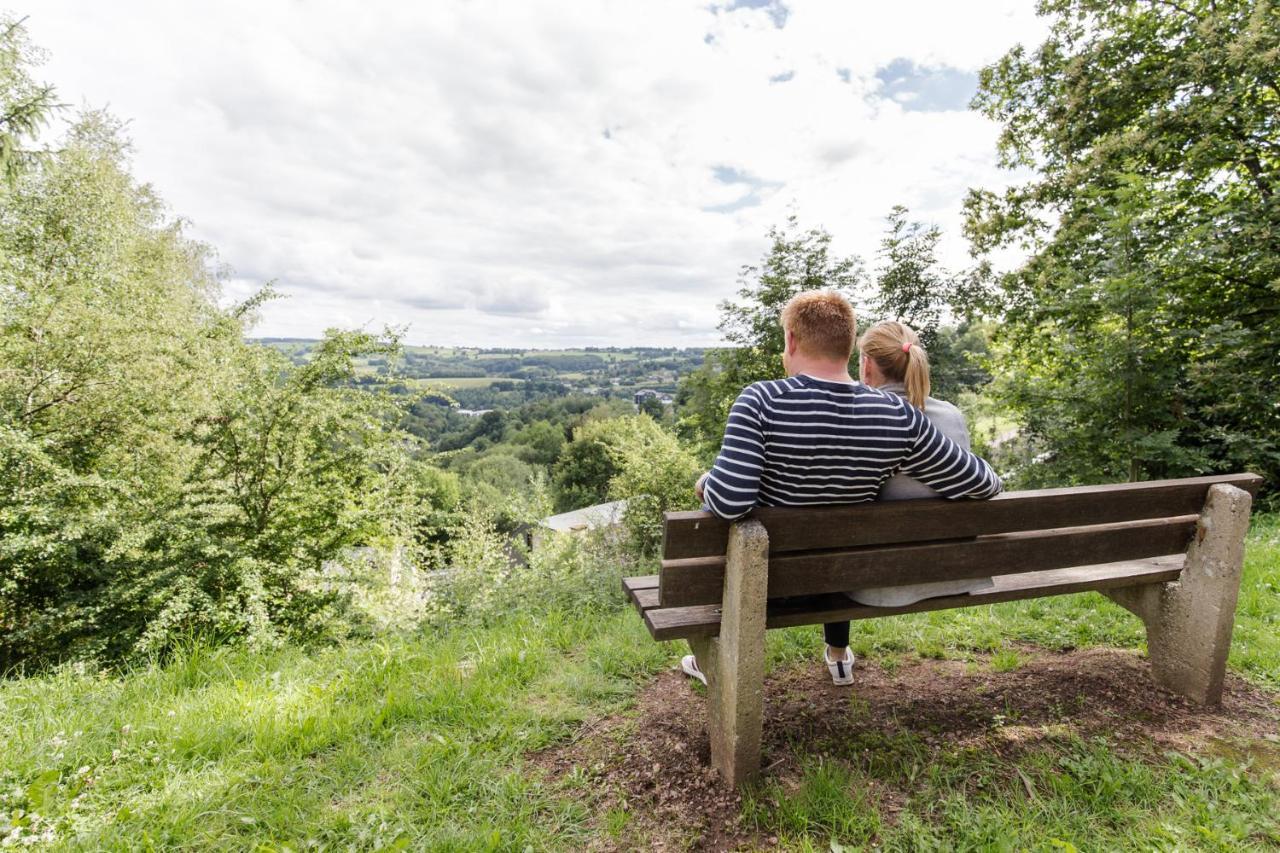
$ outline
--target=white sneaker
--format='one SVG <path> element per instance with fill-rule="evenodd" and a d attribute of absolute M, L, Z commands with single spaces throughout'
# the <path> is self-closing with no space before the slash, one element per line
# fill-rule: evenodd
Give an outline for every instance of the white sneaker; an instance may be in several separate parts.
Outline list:
<path fill-rule="evenodd" d="M 681 661 L 681 669 L 687 675 L 699 681 L 707 686 L 707 679 L 697 666 L 695 655 L 690 654 L 683 657 Z"/>
<path fill-rule="evenodd" d="M 830 655 L 830 647 L 824 647 L 824 658 L 834 684 L 843 686 L 853 684 L 853 678 L 852 669 L 855 659 L 851 649 L 846 648 L 844 660 L 833 661 Z"/>

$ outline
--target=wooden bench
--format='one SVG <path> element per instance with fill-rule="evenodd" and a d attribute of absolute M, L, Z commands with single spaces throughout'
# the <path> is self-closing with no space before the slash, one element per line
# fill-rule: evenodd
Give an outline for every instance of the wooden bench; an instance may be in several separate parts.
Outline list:
<path fill-rule="evenodd" d="M 667 513 L 660 575 L 625 578 L 622 585 L 656 640 L 687 639 L 708 679 L 708 716 L 713 766 L 733 785 L 759 774 L 766 629 L 886 616 L 1097 590 L 1139 616 L 1145 623 L 1153 675 L 1158 684 L 1205 705 L 1220 702 L 1239 586 L 1251 501 L 1262 479 L 1248 473 L 1152 482 L 1005 493 L 989 501 L 918 500 L 807 508 L 761 508 L 732 525 L 705 512 Z M 928 599 L 903 608 L 860 606 L 842 593 L 852 589 L 994 575 L 995 586 L 979 593 Z"/>

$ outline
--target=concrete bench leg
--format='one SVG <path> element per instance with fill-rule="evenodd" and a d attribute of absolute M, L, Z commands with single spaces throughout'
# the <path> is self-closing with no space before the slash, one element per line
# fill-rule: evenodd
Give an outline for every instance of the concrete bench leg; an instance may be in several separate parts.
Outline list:
<path fill-rule="evenodd" d="M 712 766 L 734 787 L 753 778 L 759 774 L 763 708 L 763 690 L 768 560 L 768 533 L 758 521 L 748 520 L 731 526 L 728 544 L 720 632 L 719 637 L 690 640 L 690 645 L 708 682 L 708 715 Z"/>
<path fill-rule="evenodd" d="M 1113 590 L 1105 594 L 1140 617 L 1146 626 L 1153 677 L 1157 684 L 1204 705 L 1217 705 L 1221 699 L 1242 571 L 1244 543 L 1249 523 L 1251 494 L 1231 485 L 1217 484 L 1211 487 L 1179 581 Z"/>

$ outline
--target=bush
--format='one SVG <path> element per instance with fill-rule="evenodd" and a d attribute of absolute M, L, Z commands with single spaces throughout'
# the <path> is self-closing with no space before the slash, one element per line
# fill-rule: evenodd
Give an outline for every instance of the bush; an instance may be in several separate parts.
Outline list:
<path fill-rule="evenodd" d="M 640 555 L 650 555 L 658 549 L 662 541 L 663 515 L 666 511 L 699 508 L 694 488 L 702 468 L 697 457 L 672 434 L 663 429 L 647 416 L 628 419 L 629 428 L 623 431 L 618 442 L 611 449 L 617 472 L 609 484 L 610 497 L 628 502 L 624 518 L 624 526 L 630 546 Z"/>
<path fill-rule="evenodd" d="M 625 604 L 619 581 L 631 560 L 607 530 L 585 535 L 539 531 L 538 545 L 530 550 L 523 542 L 500 531 L 492 514 L 480 505 L 472 505 L 455 531 L 449 547 L 449 568 L 432 576 L 425 613 L 427 621 L 441 628 L 461 624 L 494 624 L 510 618 L 514 613 L 579 612 L 610 609 Z"/>

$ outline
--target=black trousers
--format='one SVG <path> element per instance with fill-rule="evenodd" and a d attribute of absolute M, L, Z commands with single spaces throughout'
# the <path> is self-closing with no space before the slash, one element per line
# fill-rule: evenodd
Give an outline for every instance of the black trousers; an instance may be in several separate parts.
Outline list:
<path fill-rule="evenodd" d="M 837 648 L 847 647 L 849 643 L 850 631 L 850 621 L 824 623 L 824 638 L 827 645 Z"/>

